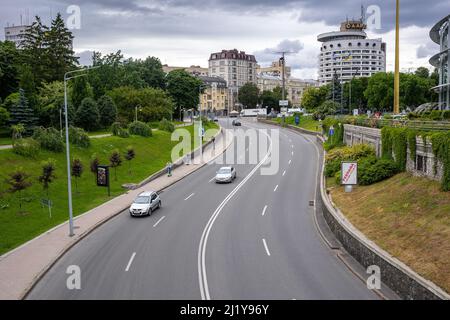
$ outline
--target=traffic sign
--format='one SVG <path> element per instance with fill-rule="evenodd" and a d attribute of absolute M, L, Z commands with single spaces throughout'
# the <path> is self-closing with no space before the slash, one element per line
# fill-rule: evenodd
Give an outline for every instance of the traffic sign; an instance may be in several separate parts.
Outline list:
<path fill-rule="evenodd" d="M 341 184 L 344 185 L 357 185 L 357 166 L 358 166 L 357 162 L 342 162 L 341 165 Z"/>
<path fill-rule="evenodd" d="M 287 107 L 289 105 L 289 101 L 287 100 L 279 100 L 279 106 L 282 106 Z"/>
<path fill-rule="evenodd" d="M 298 126 L 300 122 L 300 118 L 297 114 L 295 117 L 295 124 Z"/>

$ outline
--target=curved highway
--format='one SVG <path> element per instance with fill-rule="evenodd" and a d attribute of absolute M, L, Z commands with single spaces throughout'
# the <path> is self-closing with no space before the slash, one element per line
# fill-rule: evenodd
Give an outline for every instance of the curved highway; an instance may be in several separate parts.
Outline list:
<path fill-rule="evenodd" d="M 131 218 L 126 211 L 101 226 L 71 249 L 53 266 L 28 295 L 28 299 L 289 299 L 376 299 L 380 298 L 349 270 L 323 242 L 314 224 L 314 210 L 308 202 L 315 199 L 316 181 L 319 160 L 315 147 L 307 137 L 285 129 L 280 129 L 279 142 L 279 169 L 275 175 L 262 175 L 259 167 L 265 159 L 260 158 L 261 163 L 235 165 L 239 177 L 231 184 L 215 184 L 212 180 L 220 164 L 207 165 L 162 192 L 163 207 L 150 217 Z M 66 288 L 67 268 L 71 265 L 78 265 L 81 271 L 81 290 L 70 290 Z M 242 129 L 271 129 L 275 128 L 249 120 L 243 122 Z M 271 151 L 269 145 L 261 154 L 266 155 Z M 276 142 L 272 143 L 272 151 L 276 152 Z M 234 142 L 227 152 L 237 148 Z M 227 122 L 221 120 L 222 126 L 227 127 Z M 237 153 L 237 159 L 245 154 Z"/>

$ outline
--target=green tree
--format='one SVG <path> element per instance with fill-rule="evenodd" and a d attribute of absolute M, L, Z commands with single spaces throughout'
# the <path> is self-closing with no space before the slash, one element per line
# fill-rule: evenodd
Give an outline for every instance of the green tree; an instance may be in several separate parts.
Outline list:
<path fill-rule="evenodd" d="M 424 67 L 420 67 L 415 71 L 415 75 L 424 79 L 428 79 L 430 76 L 430 70 L 428 68 Z"/>
<path fill-rule="evenodd" d="M 13 125 L 19 124 L 23 124 L 28 135 L 36 123 L 36 118 L 33 111 L 29 106 L 27 99 L 26 99 L 24 91 L 21 88 L 19 91 L 19 101 L 17 104 L 13 105 L 10 111 L 10 124 Z"/>
<path fill-rule="evenodd" d="M 312 111 L 316 109 L 322 104 L 326 101 L 330 91 L 331 91 L 330 85 L 325 85 L 317 88 L 315 87 L 310 87 L 306 89 L 303 95 L 302 100 L 302 106 L 306 109 L 310 111 Z"/>
<path fill-rule="evenodd" d="M 162 68 L 162 65 L 159 59 L 155 57 L 147 57 L 144 61 L 140 62 L 140 66 L 139 70 L 142 78 L 148 86 L 155 88 L 165 89 L 165 74 Z"/>
<path fill-rule="evenodd" d="M 60 13 L 57 13 L 56 17 L 52 20 L 50 29 L 46 34 L 46 54 L 48 55 L 49 69 L 49 73 L 50 73 L 48 81 L 62 81 L 66 72 L 73 70 L 78 63 L 78 59 L 73 50 L 73 35 L 65 25 L 64 21 Z"/>
<path fill-rule="evenodd" d="M 269 113 L 273 108 L 274 110 L 279 109 L 279 100 L 272 91 L 268 90 L 265 90 L 261 93 L 260 98 L 260 102 L 263 107 L 267 107 Z"/>
<path fill-rule="evenodd" d="M 85 98 L 76 112 L 75 121 L 76 125 L 88 131 L 92 131 L 98 128 L 99 120 L 100 120 L 100 116 L 97 104 L 92 98 Z"/>
<path fill-rule="evenodd" d="M 123 66 L 122 63 L 123 56 L 120 50 L 116 52 L 109 54 L 105 56 L 98 52 L 93 52 L 93 66 L 99 67 L 97 69 L 93 70 L 89 73 L 88 78 L 93 90 L 94 98 L 98 99 L 106 93 L 106 92 L 118 87 L 120 87 L 121 79 L 121 75 L 120 73 Z"/>
<path fill-rule="evenodd" d="M 344 96 L 343 103 L 345 107 L 348 107 L 350 100 L 350 84 L 351 86 L 351 103 L 350 110 L 357 108 L 363 108 L 367 107 L 367 99 L 364 94 L 365 90 L 367 89 L 368 81 L 368 77 L 364 77 L 360 78 L 355 78 L 348 82 L 344 84 Z"/>
<path fill-rule="evenodd" d="M 35 109 L 37 102 L 36 86 L 35 79 L 32 69 L 29 65 L 24 65 L 19 68 L 20 72 L 20 82 L 19 84 L 20 88 L 24 90 L 26 98 L 27 98 L 29 104 L 32 109 Z"/>
<path fill-rule="evenodd" d="M 22 51 L 21 59 L 23 64 L 29 65 L 32 69 L 32 73 L 35 77 L 35 82 L 40 83 L 50 78 L 50 65 L 48 51 L 47 35 L 49 30 L 48 27 L 43 24 L 39 16 L 36 16 L 34 21 L 31 26 L 27 28 L 24 34 L 24 39 L 21 43 Z"/>
<path fill-rule="evenodd" d="M 256 84 L 249 82 L 248 82 L 241 87 L 238 94 L 238 99 L 241 104 L 243 104 L 244 108 L 256 108 L 259 101 L 259 89 Z"/>
<path fill-rule="evenodd" d="M 4 182 L 10 186 L 9 191 L 10 193 L 14 193 L 19 192 L 19 204 L 20 210 L 22 207 L 22 191 L 26 189 L 32 185 L 33 184 L 29 181 L 30 175 L 25 172 L 24 172 L 22 168 L 20 168 L 16 170 L 16 171 L 9 174 L 9 178 L 7 178 Z"/>
<path fill-rule="evenodd" d="M 122 162 L 121 156 L 120 152 L 116 149 L 117 150 L 114 150 L 110 157 L 110 165 L 113 169 L 114 167 L 115 175 L 115 181 L 117 181 L 117 167 L 121 166 Z"/>
<path fill-rule="evenodd" d="M 46 127 L 51 126 L 59 129 L 61 124 L 64 125 L 64 86 L 63 82 L 57 81 L 49 83 L 43 83 L 42 87 L 39 90 L 37 98 L 38 112 L 39 116 L 40 124 Z M 71 102 L 68 106 L 69 110 L 68 114 L 69 116 L 69 122 L 73 119 L 73 115 L 74 111 Z"/>
<path fill-rule="evenodd" d="M 92 96 L 89 85 L 86 79 L 86 77 L 82 76 L 84 77 L 79 77 L 74 79 L 72 83 L 71 94 L 71 100 L 75 110 L 78 110 L 81 105 L 82 101 L 86 98 L 92 98 Z"/>
<path fill-rule="evenodd" d="M 199 103 L 199 89 L 203 82 L 199 79 L 192 76 L 184 70 L 173 70 L 167 74 L 166 79 L 166 83 L 167 91 L 174 102 L 176 109 L 172 111 L 177 115 L 180 114 L 180 109 L 183 108 L 191 109 L 196 109 Z"/>
<path fill-rule="evenodd" d="M 370 77 L 368 83 L 367 88 L 364 93 L 367 100 L 368 108 L 374 111 L 393 110 L 394 88 L 394 73 L 385 73 L 381 72 L 375 74 Z"/>
<path fill-rule="evenodd" d="M 56 167 L 55 162 L 53 159 L 49 159 L 46 161 L 42 162 L 42 173 L 40 177 L 39 175 L 38 181 L 42 184 L 43 188 L 46 193 L 47 197 L 49 197 L 49 187 L 56 177 L 55 174 Z"/>
<path fill-rule="evenodd" d="M 8 122 L 10 117 L 9 113 L 5 108 L 1 107 L 0 108 L 0 127 L 6 125 Z"/>
<path fill-rule="evenodd" d="M 97 102 L 100 115 L 100 126 L 103 127 L 108 127 L 110 126 L 116 121 L 117 117 L 117 108 L 114 102 L 110 96 L 104 95 Z"/>
<path fill-rule="evenodd" d="M 4 99 L 12 93 L 16 92 L 18 90 L 19 78 L 19 72 L 18 68 L 19 64 L 19 59 L 20 51 L 17 50 L 14 43 L 9 41 L 1 42 L 0 40 L 0 99 Z"/>
<path fill-rule="evenodd" d="M 80 159 L 78 158 L 74 158 L 76 159 L 73 159 L 71 167 L 71 174 L 75 179 L 75 188 L 77 194 L 78 192 L 78 179 L 81 178 L 83 171 L 83 165 Z"/>

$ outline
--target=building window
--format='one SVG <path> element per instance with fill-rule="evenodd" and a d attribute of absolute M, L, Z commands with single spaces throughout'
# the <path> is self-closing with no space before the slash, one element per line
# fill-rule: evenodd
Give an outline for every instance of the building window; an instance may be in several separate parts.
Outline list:
<path fill-rule="evenodd" d="M 426 156 L 418 155 L 416 157 L 416 170 L 422 172 L 427 172 L 427 160 Z"/>

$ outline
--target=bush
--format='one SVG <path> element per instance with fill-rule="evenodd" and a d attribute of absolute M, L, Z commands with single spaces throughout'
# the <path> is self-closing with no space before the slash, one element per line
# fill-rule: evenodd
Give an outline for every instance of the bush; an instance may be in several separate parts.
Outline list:
<path fill-rule="evenodd" d="M 450 120 L 450 110 L 446 110 L 442 112 L 442 118 L 445 120 Z"/>
<path fill-rule="evenodd" d="M 110 130 L 112 134 L 112 135 L 117 136 L 119 135 L 119 130 L 123 128 L 121 123 L 119 122 L 114 122 L 111 126 Z"/>
<path fill-rule="evenodd" d="M 60 132 L 53 128 L 47 128 L 39 127 L 34 130 L 33 138 L 39 142 L 41 148 L 49 151 L 56 152 L 63 152 L 64 148 L 64 143 Z"/>
<path fill-rule="evenodd" d="M 121 137 L 122 138 L 129 138 L 130 134 L 128 130 L 124 128 L 119 128 L 117 136 Z"/>
<path fill-rule="evenodd" d="M 351 147 L 346 146 L 341 148 L 335 149 L 326 155 L 325 174 L 328 177 L 332 177 L 340 170 L 341 166 L 341 162 L 346 161 L 356 161 L 360 159 L 365 158 L 372 156 L 375 156 L 375 152 L 374 148 L 368 145 L 360 144 L 362 145 L 355 145 Z"/>
<path fill-rule="evenodd" d="M 150 127 L 146 124 L 142 122 L 138 121 L 133 121 L 135 122 L 130 123 L 129 128 L 129 133 L 133 135 L 137 135 L 145 137 L 149 137 L 152 136 L 152 131 Z"/>
<path fill-rule="evenodd" d="M 18 139 L 14 141 L 13 148 L 13 152 L 19 155 L 29 158 L 36 158 L 39 153 L 40 149 L 40 147 L 39 142 L 31 138 L 25 138 L 23 139 Z"/>
<path fill-rule="evenodd" d="M 164 118 L 159 122 L 159 127 L 158 125 L 159 130 L 167 131 L 169 132 L 173 132 L 175 129 L 175 127 L 173 123 Z"/>
<path fill-rule="evenodd" d="M 89 148 L 91 144 L 90 139 L 87 133 L 81 128 L 74 127 L 70 126 L 69 129 L 69 139 L 70 143 L 79 147 L 84 148 Z"/>
<path fill-rule="evenodd" d="M 324 120 L 326 116 L 330 115 L 334 115 L 336 112 L 336 110 L 340 109 L 340 104 L 330 100 L 327 100 L 319 106 L 315 112 L 314 111 L 313 118 L 315 120 Z"/>
<path fill-rule="evenodd" d="M 359 162 L 358 169 L 358 181 L 359 185 L 370 185 L 377 182 L 384 180 L 393 176 L 399 172 L 398 165 L 393 160 L 387 159 L 374 159 L 370 157 L 366 159 Z"/>

